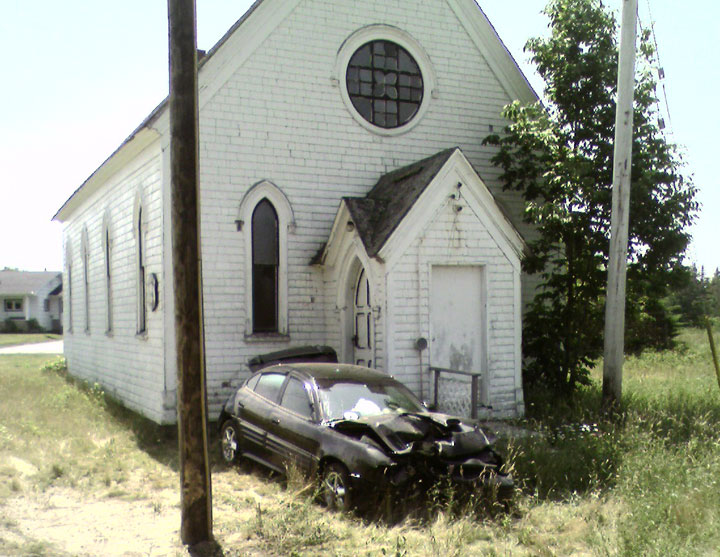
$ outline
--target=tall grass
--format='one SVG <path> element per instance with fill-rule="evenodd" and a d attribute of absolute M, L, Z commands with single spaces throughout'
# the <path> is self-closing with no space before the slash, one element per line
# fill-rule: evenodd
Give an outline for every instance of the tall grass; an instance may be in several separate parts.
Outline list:
<path fill-rule="evenodd" d="M 213 473 L 215 534 L 225 557 L 244 554 L 368 556 L 575 555 L 718 555 L 720 546 L 720 396 L 704 331 L 685 330 L 679 350 L 628 358 L 624 370 L 623 420 L 605 422 L 600 412 L 600 365 L 594 372 L 592 384 L 581 389 L 572 400 L 555 400 L 536 392 L 526 393 L 529 418 L 519 423 L 532 434 L 503 440 L 503 449 L 520 487 L 510 513 L 491 512 L 481 505 L 459 507 L 451 492 L 429 499 L 425 512 L 408 514 L 399 522 L 385 522 L 352 515 L 333 515 L 314 503 L 312 485 L 293 473 L 284 484 L 248 467 L 226 468 L 215 455 Z M 13 455 L 39 470 L 35 487 L 25 485 L 15 469 L 1 468 L 0 501 L 25 490 L 53 484 L 120 497 L 151 497 L 154 484 L 175 485 L 176 449 L 171 435 L 109 401 L 97 387 L 76 385 L 65 377 L 61 363 L 38 373 L 46 357 L 6 356 L 0 362 L 0 455 Z M 146 481 L 132 482 L 133 475 Z"/>
<path fill-rule="evenodd" d="M 105 488 L 114 493 L 123 493 L 123 486 L 139 469 L 155 467 L 151 453 L 134 450 L 141 444 L 160 446 L 159 428 L 151 423 L 124 409 L 106 397 L 100 386 L 77 383 L 67 376 L 64 359 L 45 355 L 6 355 L 1 357 L 0 403 L 0 455 L 14 455 L 15 459 L 38 471 L 33 477 L 33 484 L 25 487 L 40 489 L 52 485 L 66 486 L 81 489 Z M 20 475 L 13 468 L 5 467 L 0 472 L 18 485 Z M 0 488 L 0 501 L 14 491 Z M 173 450 L 170 454 L 173 459 L 177 451 Z"/>
<path fill-rule="evenodd" d="M 704 331 L 688 330 L 682 334 L 680 347 L 673 352 L 648 353 L 628 359 L 624 368 L 623 419 L 619 422 L 604 422 L 600 413 L 600 366 L 595 370 L 593 383 L 579 392 L 573 401 L 553 401 L 530 394 L 530 422 L 543 436 L 516 441 L 510 446 L 514 465 L 532 505 L 541 505 L 550 500 L 569 502 L 597 497 L 618 504 L 622 510 L 611 552 L 626 555 L 691 555 L 716 554 L 720 545 L 720 396 Z"/>

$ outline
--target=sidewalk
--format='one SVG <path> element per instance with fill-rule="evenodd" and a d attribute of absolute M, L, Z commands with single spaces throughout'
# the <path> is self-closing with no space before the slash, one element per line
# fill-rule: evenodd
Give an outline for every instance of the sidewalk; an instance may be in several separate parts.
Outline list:
<path fill-rule="evenodd" d="M 62 340 L 39 343 L 29 344 L 0 348 L 0 355 L 7 354 L 63 354 L 63 342 Z"/>

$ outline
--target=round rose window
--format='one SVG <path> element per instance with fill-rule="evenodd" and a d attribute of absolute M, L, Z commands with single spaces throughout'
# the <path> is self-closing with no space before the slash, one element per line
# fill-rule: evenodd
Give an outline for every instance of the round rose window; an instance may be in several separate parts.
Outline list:
<path fill-rule="evenodd" d="M 346 76 L 347 91 L 354 108 L 370 123 L 383 128 L 397 128 L 409 122 L 417 113 L 422 103 L 424 87 L 422 74 L 417 63 L 407 50 L 391 41 L 377 40 L 366 43 L 355 51 L 348 64 Z"/>

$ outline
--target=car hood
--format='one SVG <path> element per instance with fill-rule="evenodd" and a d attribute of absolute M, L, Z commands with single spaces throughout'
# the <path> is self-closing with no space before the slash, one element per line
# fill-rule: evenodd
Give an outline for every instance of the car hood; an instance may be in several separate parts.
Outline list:
<path fill-rule="evenodd" d="M 415 452 L 427 453 L 450 459 L 467 456 L 479 453 L 494 443 L 494 437 L 488 435 L 478 426 L 471 422 L 466 422 L 457 417 L 435 412 L 421 412 L 417 413 L 390 413 L 350 420 L 341 420 L 327 424 L 335 431 L 377 446 L 386 452 L 397 455 Z"/>

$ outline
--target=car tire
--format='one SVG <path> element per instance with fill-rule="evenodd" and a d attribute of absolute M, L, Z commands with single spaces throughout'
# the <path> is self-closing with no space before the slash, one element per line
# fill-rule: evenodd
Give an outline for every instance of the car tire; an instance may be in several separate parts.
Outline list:
<path fill-rule="evenodd" d="M 351 506 L 351 496 L 349 482 L 349 473 L 346 467 L 342 464 L 338 462 L 330 462 L 324 467 L 321 479 L 320 493 L 322 502 L 331 510 L 345 512 L 350 510 Z"/>
<path fill-rule="evenodd" d="M 221 453 L 223 460 L 227 464 L 235 464 L 239 460 L 240 450 L 239 440 L 240 438 L 237 427 L 232 420 L 228 420 L 223 425 L 221 429 Z"/>

